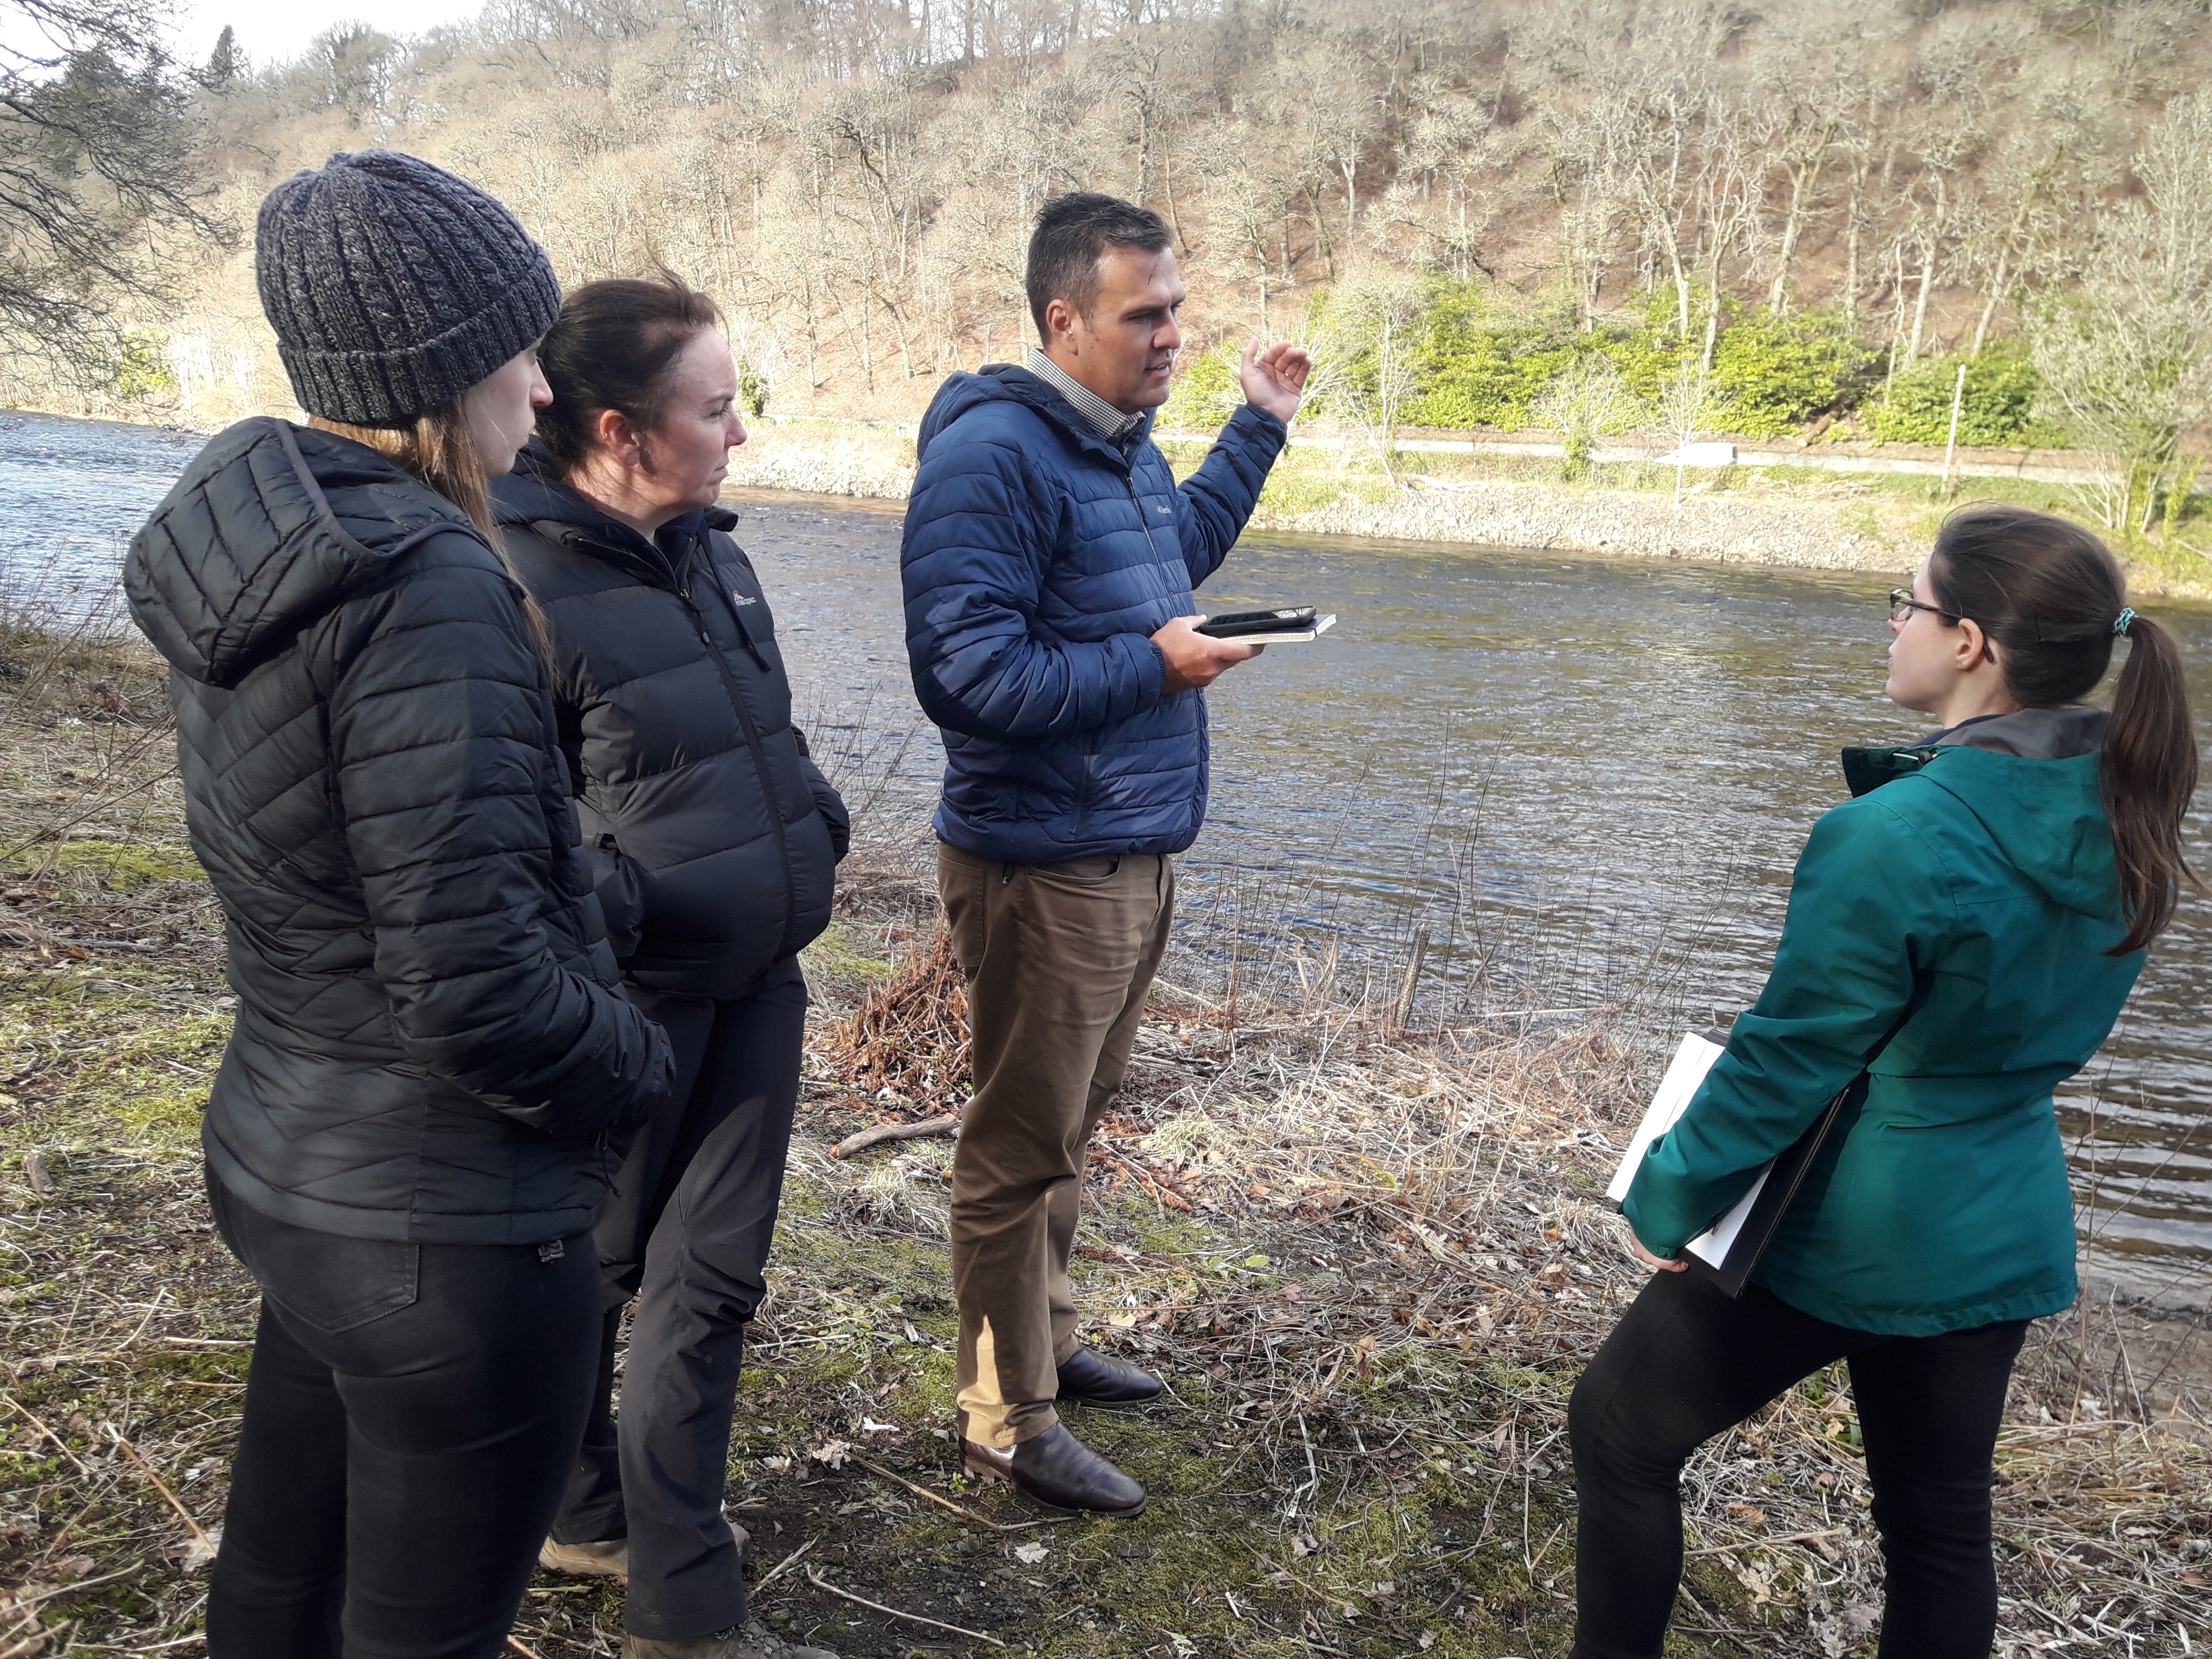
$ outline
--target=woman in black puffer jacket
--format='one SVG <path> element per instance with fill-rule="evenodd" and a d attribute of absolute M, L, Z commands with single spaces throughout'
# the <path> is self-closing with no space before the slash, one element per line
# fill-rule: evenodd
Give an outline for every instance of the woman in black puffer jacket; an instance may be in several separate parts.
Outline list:
<path fill-rule="evenodd" d="M 666 1095 L 672 1072 L 665 1039 L 621 993 L 579 838 L 544 678 L 519 597 L 491 547 L 485 477 L 507 470 L 546 392 L 532 350 L 559 302 L 546 256 L 500 204 L 447 173 L 393 151 L 368 151 L 294 176 L 263 204 L 255 247 L 260 292 L 309 427 L 254 418 L 213 439 L 131 544 L 125 578 L 133 617 L 170 662 L 191 841 L 222 899 L 237 1024 L 210 1100 L 203 1135 L 218 1229 L 264 1293 L 206 1631 L 215 1659 L 484 1659 L 500 1652 L 586 1422 L 599 1310 L 588 1224 L 627 1130 Z"/>
<path fill-rule="evenodd" d="M 799 1082 L 806 994 L 795 953 L 826 927 L 848 816 L 791 722 L 791 696 L 767 603 L 717 501 L 732 448 L 744 442 L 734 362 L 708 298 L 666 276 L 592 283 L 570 295 L 544 346 L 553 402 L 538 416 L 541 440 L 494 489 L 508 560 L 543 617 L 564 745 L 631 996 L 669 1032 L 677 1055 L 677 1092 L 634 1146 L 595 1230 L 607 1301 L 599 1399 L 575 1481 L 542 1558 L 551 1568 L 627 1578 L 625 1659 L 744 1659 L 789 1651 L 747 1614 L 738 1536 L 720 1511 L 743 1326 L 760 1304 Z M 617 1431 L 609 1408 L 620 1310 L 638 1295 Z"/>

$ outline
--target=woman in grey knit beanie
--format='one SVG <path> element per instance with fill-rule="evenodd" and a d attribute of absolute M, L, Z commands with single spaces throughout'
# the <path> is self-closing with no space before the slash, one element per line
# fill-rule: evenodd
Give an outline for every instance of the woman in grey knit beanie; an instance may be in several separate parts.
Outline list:
<path fill-rule="evenodd" d="M 279 185 L 261 208 L 256 247 L 259 289 L 307 424 L 257 417 L 212 439 L 132 544 L 125 576 L 134 618 L 169 661 L 191 842 L 222 900 L 238 1018 L 204 1119 L 203 1139 L 216 1227 L 263 1291 L 240 1437 L 208 1603 L 207 1652 L 221 1659 L 495 1659 L 580 1448 L 602 1321 L 590 1218 L 628 1132 L 669 1090 L 667 1040 L 623 995 L 580 852 L 567 768 L 531 629 L 489 538 L 485 478 L 507 471 L 548 394 L 533 352 L 560 300 L 545 254 L 500 203 L 448 172 L 390 150 L 340 155 Z"/>

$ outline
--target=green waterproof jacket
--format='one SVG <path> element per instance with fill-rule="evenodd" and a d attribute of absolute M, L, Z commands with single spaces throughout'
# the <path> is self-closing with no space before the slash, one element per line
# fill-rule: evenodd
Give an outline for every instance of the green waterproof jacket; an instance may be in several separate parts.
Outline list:
<path fill-rule="evenodd" d="M 1651 1149 L 1623 1206 L 1638 1237 L 1654 1254 L 1672 1256 L 1741 1196 L 1763 1164 L 1798 1139 L 1839 1091 L 1852 1097 L 1753 1276 L 1785 1302 L 1822 1320 L 1861 1330 L 1918 1336 L 2061 1311 L 2076 1297 L 2074 1209 L 2051 1091 L 2089 1060 L 2115 1023 L 2143 957 L 2104 954 L 2124 936 L 2112 846 L 2097 778 L 2102 711 L 2039 708 L 1971 722 L 1915 749 L 1845 750 L 1844 770 L 1856 796 L 1819 820 L 1799 860 L 1772 975 L 1681 1118 Z"/>

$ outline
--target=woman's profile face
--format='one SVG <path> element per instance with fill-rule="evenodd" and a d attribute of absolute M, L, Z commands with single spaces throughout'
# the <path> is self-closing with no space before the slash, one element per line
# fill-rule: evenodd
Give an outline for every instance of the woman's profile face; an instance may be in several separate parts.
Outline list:
<path fill-rule="evenodd" d="M 712 505 L 719 499 L 728 470 L 730 451 L 747 441 L 747 433 L 738 407 L 738 377 L 731 348 L 718 330 L 702 330 L 680 352 L 670 368 L 670 392 L 659 422 L 648 433 L 640 464 L 651 493 L 670 508 L 684 511 Z"/>
<path fill-rule="evenodd" d="M 536 410 L 550 404 L 553 394 L 538 363 L 535 343 L 507 362 L 460 398 L 460 408 L 487 477 L 504 476 L 511 471 L 517 454 L 532 435 Z"/>
<path fill-rule="evenodd" d="M 1908 610 L 1903 621 L 1893 620 L 1888 623 L 1893 638 L 1888 653 L 1889 671 L 1885 690 L 1890 698 L 1905 709 L 1932 712 L 1958 676 L 1952 662 L 1959 642 L 1954 625 L 1947 626 L 1945 618 L 1932 610 Z M 1936 602 L 1924 562 L 1911 583 L 1911 595 L 1923 605 L 1933 606 Z"/>

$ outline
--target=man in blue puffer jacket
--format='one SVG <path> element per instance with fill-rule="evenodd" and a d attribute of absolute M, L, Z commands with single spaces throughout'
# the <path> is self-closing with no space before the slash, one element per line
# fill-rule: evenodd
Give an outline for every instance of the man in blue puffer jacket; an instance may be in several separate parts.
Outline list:
<path fill-rule="evenodd" d="M 1247 399 L 1198 471 L 1179 488 L 1150 434 L 1152 410 L 1166 399 L 1184 291 L 1160 216 L 1107 196 L 1058 198 L 1041 212 L 1029 252 L 1026 291 L 1045 349 L 947 380 L 924 419 L 902 555 L 909 664 L 921 708 L 942 730 L 949 763 L 938 815 L 940 893 L 969 993 L 975 1085 L 954 1161 L 951 1247 L 961 1320 L 957 1400 L 965 1465 L 1062 1510 L 1126 1517 L 1144 1509 L 1143 1488 L 1060 1425 L 1054 1401 L 1129 1406 L 1160 1393 L 1157 1377 L 1079 1346 L 1067 1270 L 1086 1142 L 1121 1081 L 1172 914 L 1171 855 L 1192 845 L 1204 817 L 1208 776 L 1204 686 L 1257 648 L 1199 635 L 1193 590 L 1217 569 L 1249 517 L 1296 411 L 1310 363 L 1291 345 L 1246 350 L 1241 373 Z"/>

